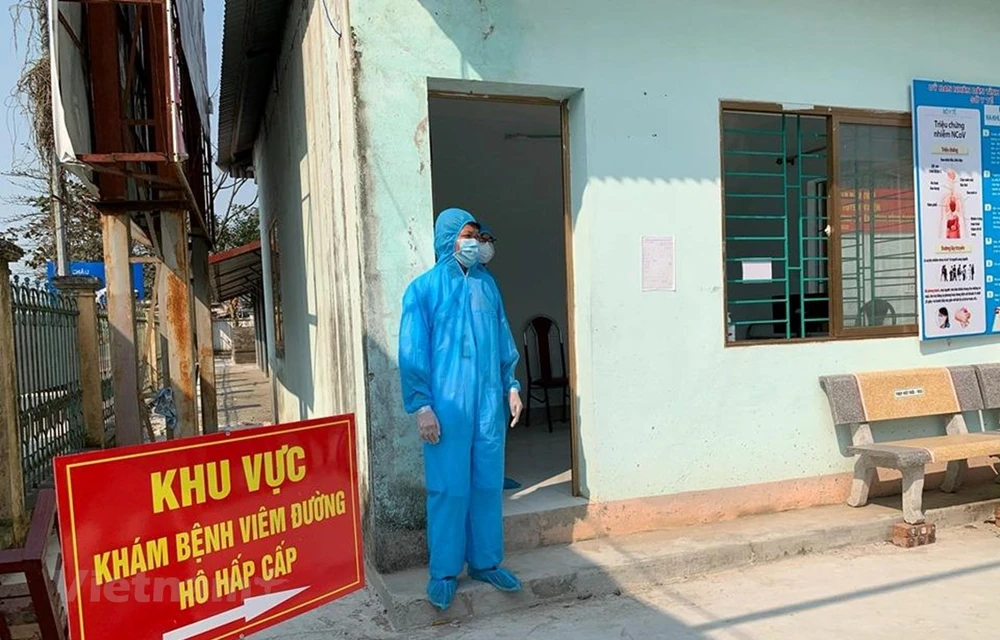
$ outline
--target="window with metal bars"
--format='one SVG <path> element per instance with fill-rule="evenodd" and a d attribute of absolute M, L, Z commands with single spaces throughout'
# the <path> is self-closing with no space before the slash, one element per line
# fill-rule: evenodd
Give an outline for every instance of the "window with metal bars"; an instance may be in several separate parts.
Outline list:
<path fill-rule="evenodd" d="M 916 273 L 911 134 L 906 116 L 842 114 L 830 109 L 813 109 L 804 113 L 736 107 L 722 110 L 722 152 L 726 303 L 729 342 L 870 337 L 916 333 Z"/>

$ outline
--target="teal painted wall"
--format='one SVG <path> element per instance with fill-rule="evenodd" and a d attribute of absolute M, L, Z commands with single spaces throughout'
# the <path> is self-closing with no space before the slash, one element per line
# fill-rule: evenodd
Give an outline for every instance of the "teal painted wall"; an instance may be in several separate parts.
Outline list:
<path fill-rule="evenodd" d="M 421 528 L 423 471 L 413 420 L 402 412 L 396 361 L 400 300 L 407 282 L 431 265 L 431 180 L 427 117 L 428 77 L 583 89 L 570 104 L 579 421 L 584 487 L 591 498 L 602 501 L 725 487 L 847 471 L 852 465 L 842 453 L 816 378 L 824 374 L 875 369 L 989 361 L 1000 356 L 995 344 L 981 340 L 922 347 L 915 338 L 725 349 L 719 143 L 719 100 L 730 99 L 907 111 L 913 76 L 997 84 L 990 44 L 996 24 L 991 0 L 963 0 L 948 12 L 929 0 L 894 3 L 806 0 L 715 0 L 711 2 L 559 0 L 479 0 L 365 0 L 351 4 L 358 54 L 359 118 L 364 159 L 365 326 L 376 499 L 388 520 L 411 532 Z M 677 294 L 640 293 L 640 238 L 645 235 L 675 235 L 677 240 Z M 949 54 L 933 43 L 945 33 L 962 33 Z M 503 250 L 516 250 L 508 237 Z"/>

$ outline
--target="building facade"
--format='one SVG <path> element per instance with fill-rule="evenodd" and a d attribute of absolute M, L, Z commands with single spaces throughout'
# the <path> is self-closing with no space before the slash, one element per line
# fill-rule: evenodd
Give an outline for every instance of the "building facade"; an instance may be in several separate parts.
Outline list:
<path fill-rule="evenodd" d="M 433 264 L 432 225 L 440 181 L 432 154 L 435 99 L 553 106 L 560 114 L 555 134 L 507 133 L 508 139 L 557 136 L 563 225 L 551 242 L 565 268 L 564 327 L 571 391 L 574 488 L 588 502 L 653 527 L 843 501 L 852 463 L 843 450 L 849 436 L 834 429 L 818 376 L 869 370 L 988 362 L 997 350 L 991 340 L 920 343 L 916 330 L 910 82 L 915 78 L 942 78 L 995 85 L 990 66 L 990 21 L 966 18 L 989 14 L 987 0 L 962 0 L 961 9 L 944 13 L 928 0 L 899 4 L 723 0 L 711 3 L 562 1 L 448 2 L 434 0 L 290 1 L 287 14 L 256 120 L 234 125 L 224 165 L 254 173 L 261 195 L 265 280 L 270 282 L 269 347 L 282 421 L 356 410 L 361 427 L 370 553 L 378 569 L 391 570 L 418 562 L 423 554 L 423 487 L 421 451 L 413 421 L 402 409 L 396 353 L 402 294 L 410 280 Z M 965 33 L 949 55 L 929 44 L 927 33 Z M 531 240 L 531 224 L 497 243 L 510 256 Z M 673 264 L 672 283 L 643 287 L 664 259 Z M 924 423 L 899 426 L 899 436 L 936 429 Z M 532 282 L 500 282 L 508 298 Z M 222 118 L 226 121 L 225 85 L 233 80 L 224 63 Z M 233 15 L 227 2 L 227 51 Z M 253 150 L 240 161 L 238 146 Z"/>

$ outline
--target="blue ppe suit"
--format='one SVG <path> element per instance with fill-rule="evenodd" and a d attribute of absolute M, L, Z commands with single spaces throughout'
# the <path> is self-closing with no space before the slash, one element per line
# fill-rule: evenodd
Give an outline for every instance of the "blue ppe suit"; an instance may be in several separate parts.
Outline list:
<path fill-rule="evenodd" d="M 505 477 L 504 480 L 504 491 L 520 489 L 522 484 L 511 478 Z M 496 236 L 488 226 L 480 220 L 479 222 L 480 226 L 480 234 L 485 236 L 486 235 L 492 236 L 495 242 Z M 492 273 L 486 264 L 481 264 L 482 268 L 492 276 Z"/>
<path fill-rule="evenodd" d="M 431 406 L 442 429 L 438 445 L 424 444 L 430 574 L 432 581 L 458 577 L 467 562 L 470 569 L 488 570 L 503 562 L 502 494 L 509 391 L 521 389 L 513 373 L 519 357 L 509 326 L 499 290 L 493 277 L 477 263 L 465 271 L 455 259 L 455 244 L 462 227 L 475 221 L 472 215 L 461 209 L 445 209 L 435 223 L 436 265 L 411 283 L 404 295 L 399 347 L 399 357 L 404 405 L 408 414 Z"/>

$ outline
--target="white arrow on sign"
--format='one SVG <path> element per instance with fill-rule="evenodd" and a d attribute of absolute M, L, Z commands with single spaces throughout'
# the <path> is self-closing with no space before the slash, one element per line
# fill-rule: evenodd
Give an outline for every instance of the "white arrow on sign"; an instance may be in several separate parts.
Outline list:
<path fill-rule="evenodd" d="M 186 626 L 164 633 L 161 640 L 187 640 L 233 622 L 244 620 L 248 622 L 255 619 L 308 589 L 310 587 L 304 587 L 271 594 L 247 598 L 239 607 Z"/>

